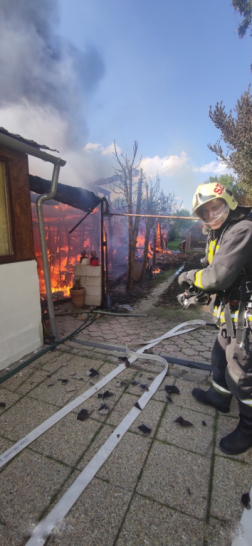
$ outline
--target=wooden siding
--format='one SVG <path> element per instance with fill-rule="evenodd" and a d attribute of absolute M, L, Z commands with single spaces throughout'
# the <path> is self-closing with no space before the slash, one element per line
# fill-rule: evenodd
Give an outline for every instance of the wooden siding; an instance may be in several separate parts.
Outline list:
<path fill-rule="evenodd" d="M 7 161 L 8 165 L 8 186 L 10 202 L 10 210 L 12 237 L 14 254 L 6 256 L 0 256 L 0 264 L 3 263 L 15 262 L 34 259 L 34 248 L 30 196 L 29 176 L 28 167 L 28 159 L 26 154 L 11 149 L 0 144 L 0 159 Z"/>

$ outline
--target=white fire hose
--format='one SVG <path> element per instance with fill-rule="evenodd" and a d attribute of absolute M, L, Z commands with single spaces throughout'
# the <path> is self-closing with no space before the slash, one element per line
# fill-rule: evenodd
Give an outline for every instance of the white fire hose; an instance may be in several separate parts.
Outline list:
<path fill-rule="evenodd" d="M 149 390 L 145 392 L 138 401 L 138 407 L 134 406 L 124 418 L 93 458 L 87 465 L 65 494 L 46 517 L 34 528 L 32 535 L 25 546 L 40 546 L 44 545 L 49 534 L 57 523 L 64 518 L 82 493 L 104 463 L 156 391 L 162 382 L 168 370 L 168 364 L 165 359 L 157 355 L 151 354 L 145 354 L 144 352 L 165 339 L 186 333 L 206 324 L 204 320 L 192 320 L 187 322 L 182 323 L 158 338 L 151 340 L 143 347 L 137 351 L 127 350 L 130 365 L 137 359 L 156 361 L 162 363 L 165 367 L 156 377 L 149 387 Z M 46 420 L 37 427 L 0 456 L 0 467 L 12 459 L 13 457 L 55 424 L 71 411 L 98 391 L 126 368 L 126 364 L 124 362 L 90 389 L 78 397 Z"/>

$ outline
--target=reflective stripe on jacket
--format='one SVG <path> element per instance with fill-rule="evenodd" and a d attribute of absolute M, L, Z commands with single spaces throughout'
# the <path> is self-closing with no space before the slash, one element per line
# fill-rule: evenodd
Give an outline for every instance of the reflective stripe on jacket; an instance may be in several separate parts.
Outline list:
<path fill-rule="evenodd" d="M 249 219 L 244 219 L 236 222 L 231 222 L 223 226 L 222 231 L 218 233 L 219 237 L 210 241 L 208 249 L 208 265 L 204 269 L 189 271 L 188 276 L 196 287 L 207 291 L 213 294 L 220 292 L 227 291 L 233 287 L 241 274 L 245 272 L 252 279 L 252 223 Z M 234 321 L 237 319 L 236 309 L 231 316 Z M 219 319 L 223 322 L 224 317 L 222 314 Z"/>

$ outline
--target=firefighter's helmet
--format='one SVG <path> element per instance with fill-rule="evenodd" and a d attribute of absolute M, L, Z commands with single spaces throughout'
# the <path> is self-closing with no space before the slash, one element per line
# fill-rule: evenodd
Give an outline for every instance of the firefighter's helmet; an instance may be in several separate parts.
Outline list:
<path fill-rule="evenodd" d="M 217 182 L 213 182 L 215 183 L 210 183 L 202 184 L 197 188 L 195 194 L 193 198 L 192 207 L 193 205 L 193 211 L 197 216 L 202 217 L 199 213 L 200 207 L 206 203 L 218 198 L 219 199 L 223 199 L 231 210 L 235 210 L 239 204 L 234 197 L 231 190 L 230 190 L 224 186 Z"/>

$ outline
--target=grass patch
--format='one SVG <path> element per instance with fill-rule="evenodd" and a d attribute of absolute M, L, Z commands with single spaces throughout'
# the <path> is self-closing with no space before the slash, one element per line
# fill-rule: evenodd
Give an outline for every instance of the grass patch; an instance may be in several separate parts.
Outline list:
<path fill-rule="evenodd" d="M 176 239 L 172 240 L 174 241 L 169 241 L 167 246 L 168 250 L 178 250 L 178 245 L 180 244 L 181 240 L 180 238 Z"/>
<path fill-rule="evenodd" d="M 155 274 L 153 278 L 152 277 L 151 282 L 158 284 L 162 283 L 168 280 L 168 278 L 172 276 L 176 270 L 174 269 L 173 269 L 166 271 L 162 271 L 159 273 Z"/>

